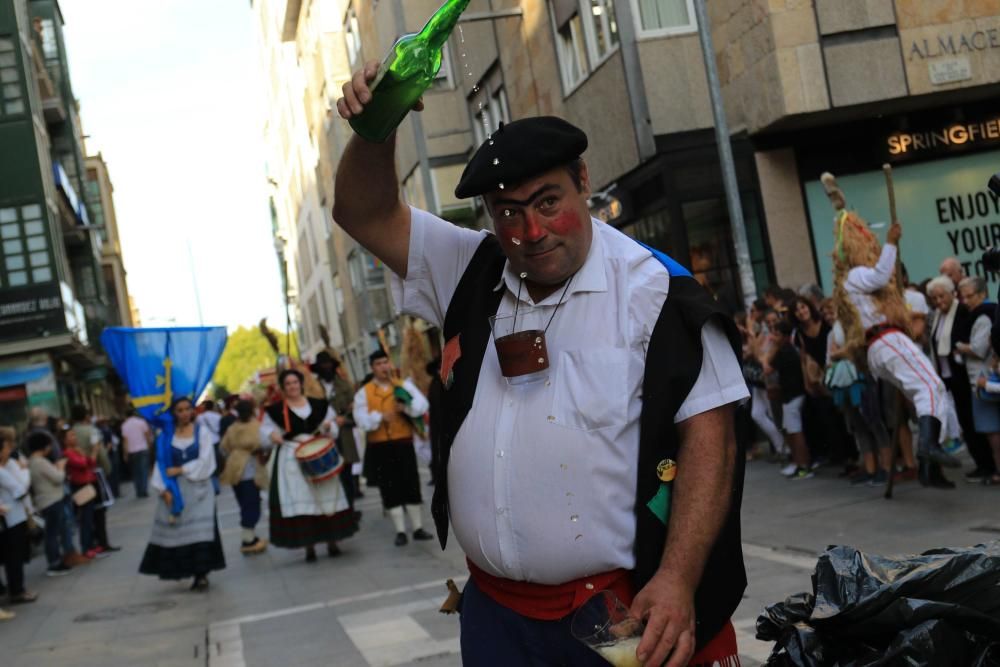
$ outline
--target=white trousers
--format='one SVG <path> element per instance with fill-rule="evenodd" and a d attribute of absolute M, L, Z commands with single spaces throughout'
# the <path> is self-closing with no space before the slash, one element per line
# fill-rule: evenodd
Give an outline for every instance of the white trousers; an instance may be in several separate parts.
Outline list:
<path fill-rule="evenodd" d="M 776 452 L 782 452 L 784 447 L 784 440 L 771 414 L 771 407 L 765 387 L 751 386 L 752 395 L 751 412 L 752 419 L 768 439 Z"/>
<path fill-rule="evenodd" d="M 913 403 L 918 417 L 933 416 L 945 423 L 948 416 L 950 402 L 943 382 L 934 370 L 930 360 L 906 334 L 895 330 L 879 338 L 868 347 L 867 356 L 869 368 L 873 375 L 894 385 Z"/>

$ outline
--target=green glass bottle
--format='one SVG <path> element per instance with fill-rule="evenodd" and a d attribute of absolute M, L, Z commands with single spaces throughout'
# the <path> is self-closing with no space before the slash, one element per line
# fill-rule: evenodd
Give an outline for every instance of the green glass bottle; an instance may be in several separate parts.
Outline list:
<path fill-rule="evenodd" d="M 361 114 L 352 117 L 349 122 L 354 131 L 368 141 L 381 143 L 386 140 L 433 82 L 442 64 L 443 47 L 470 0 L 447 0 L 429 20 L 420 32 L 404 35 L 397 40 L 381 64 L 377 77 L 371 84 L 372 98 Z"/>

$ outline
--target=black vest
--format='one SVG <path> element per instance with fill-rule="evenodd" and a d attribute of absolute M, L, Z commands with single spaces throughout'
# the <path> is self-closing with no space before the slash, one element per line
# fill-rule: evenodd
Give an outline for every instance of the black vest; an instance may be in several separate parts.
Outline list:
<path fill-rule="evenodd" d="M 739 356 L 739 335 L 734 323 L 691 276 L 671 276 L 668 295 L 650 339 L 643 382 L 637 489 L 634 587 L 638 592 L 659 568 L 666 540 L 666 527 L 645 505 L 658 491 L 657 463 L 664 459 L 677 460 L 680 441 L 673 419 L 698 377 L 702 362 L 701 327 L 712 317 L 721 325 Z M 446 342 L 459 335 L 461 355 L 453 366 L 453 383 L 444 391 L 442 402 L 442 434 L 434 454 L 436 465 L 432 512 L 442 549 L 446 545 L 449 516 L 447 473 L 451 445 L 473 403 L 478 378 L 491 333 L 487 318 L 495 314 L 505 291 L 493 289 L 501 279 L 506 259 L 495 237 L 489 234 L 477 249 L 459 283 L 447 311 L 443 331 Z M 695 596 L 697 647 L 702 647 L 719 632 L 738 606 L 747 583 L 742 554 L 740 516 L 746 453 L 737 445 L 730 509 L 720 533 L 710 553 Z"/>
<path fill-rule="evenodd" d="M 288 411 L 289 429 L 283 433 L 286 440 L 291 440 L 294 436 L 315 433 L 321 426 L 329 407 L 329 402 L 320 399 L 307 398 L 311 408 L 311 413 L 307 419 L 303 420 L 290 407 Z M 284 401 L 279 401 L 267 407 L 266 411 L 268 415 L 280 428 L 285 429 Z"/>

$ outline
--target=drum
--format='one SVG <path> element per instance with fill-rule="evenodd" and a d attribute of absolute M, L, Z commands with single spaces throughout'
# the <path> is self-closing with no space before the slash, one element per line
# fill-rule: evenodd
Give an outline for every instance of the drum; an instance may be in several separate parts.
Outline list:
<path fill-rule="evenodd" d="M 335 441 L 331 438 L 323 436 L 318 436 L 301 442 L 295 450 L 295 456 L 306 479 L 315 484 L 327 481 L 339 474 L 344 465 L 343 459 L 335 448 Z"/>

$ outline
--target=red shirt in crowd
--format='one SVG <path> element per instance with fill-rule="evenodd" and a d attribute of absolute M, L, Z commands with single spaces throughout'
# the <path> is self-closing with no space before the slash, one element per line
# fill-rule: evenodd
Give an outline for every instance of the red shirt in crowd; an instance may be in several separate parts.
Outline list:
<path fill-rule="evenodd" d="M 80 486 L 96 482 L 97 480 L 94 470 L 96 466 L 96 459 L 85 455 L 77 449 L 67 449 L 63 451 L 67 459 L 67 474 L 71 485 L 76 486 Z"/>

